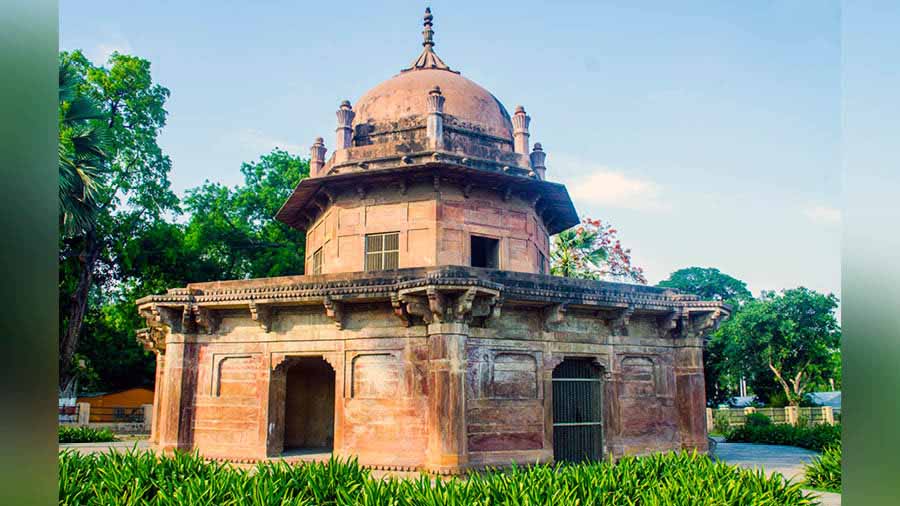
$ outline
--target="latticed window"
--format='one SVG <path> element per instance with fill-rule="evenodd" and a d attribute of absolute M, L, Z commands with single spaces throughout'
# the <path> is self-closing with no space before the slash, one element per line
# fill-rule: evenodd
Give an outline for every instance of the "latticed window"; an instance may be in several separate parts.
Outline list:
<path fill-rule="evenodd" d="M 311 261 L 311 266 L 312 274 L 316 275 L 322 273 L 322 249 L 321 247 L 313 253 Z"/>
<path fill-rule="evenodd" d="M 365 254 L 365 269 L 368 271 L 376 270 L 397 269 L 399 264 L 399 233 L 393 232 L 394 233 L 372 234 L 366 235 Z"/>

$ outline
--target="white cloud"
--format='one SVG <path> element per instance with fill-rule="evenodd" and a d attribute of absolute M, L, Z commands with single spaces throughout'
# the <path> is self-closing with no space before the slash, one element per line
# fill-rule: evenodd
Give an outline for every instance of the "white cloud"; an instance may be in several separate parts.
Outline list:
<path fill-rule="evenodd" d="M 266 134 L 258 129 L 246 128 L 238 131 L 235 135 L 235 140 L 244 148 L 252 152 L 259 154 L 267 153 L 276 147 L 280 148 L 295 154 L 301 154 L 304 148 L 298 144 L 289 142 L 283 139 L 279 139 Z"/>
<path fill-rule="evenodd" d="M 593 206 L 601 206 L 609 208 L 617 208 L 648 211 L 665 209 L 669 206 L 661 198 L 663 187 L 654 181 L 628 175 L 623 171 L 603 167 L 590 170 L 584 175 L 576 176 L 566 181 L 570 194 L 576 202 Z"/>
<path fill-rule="evenodd" d="M 825 205 L 810 205 L 803 209 L 803 214 L 810 220 L 815 223 L 826 225 L 838 225 L 841 223 L 842 213 L 839 209 Z"/>
<path fill-rule="evenodd" d="M 134 50 L 127 40 L 121 39 L 114 43 L 101 43 L 92 49 L 85 51 L 86 54 L 91 61 L 96 65 L 101 66 L 105 66 L 109 58 L 113 52 L 118 52 L 121 54 L 134 54 Z"/>

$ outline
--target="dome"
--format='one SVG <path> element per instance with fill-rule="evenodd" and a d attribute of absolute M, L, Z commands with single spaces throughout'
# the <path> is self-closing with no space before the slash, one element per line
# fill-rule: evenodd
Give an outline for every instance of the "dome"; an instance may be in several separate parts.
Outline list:
<path fill-rule="evenodd" d="M 411 116 L 424 116 L 428 113 L 426 100 L 429 92 L 434 86 L 439 86 L 444 98 L 444 113 L 452 116 L 461 122 L 473 124 L 486 133 L 512 141 L 513 130 L 509 114 L 499 100 L 481 86 L 453 71 L 437 68 L 420 68 L 414 67 L 376 86 L 363 95 L 353 107 L 356 113 L 354 125 L 370 121 L 378 123 L 388 121 L 395 121 L 401 118 Z"/>

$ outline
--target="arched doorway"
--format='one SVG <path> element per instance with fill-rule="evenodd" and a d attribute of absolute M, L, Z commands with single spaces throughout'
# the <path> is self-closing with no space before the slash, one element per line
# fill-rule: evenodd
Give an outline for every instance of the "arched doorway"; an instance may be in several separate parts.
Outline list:
<path fill-rule="evenodd" d="M 293 358 L 286 372 L 284 426 L 284 451 L 332 451 L 334 441 L 335 371 L 322 357 Z"/>
<path fill-rule="evenodd" d="M 553 442 L 554 457 L 556 461 L 580 462 L 586 460 L 598 460 L 602 458 L 602 388 L 601 369 L 590 359 L 565 359 L 552 372 Z"/>

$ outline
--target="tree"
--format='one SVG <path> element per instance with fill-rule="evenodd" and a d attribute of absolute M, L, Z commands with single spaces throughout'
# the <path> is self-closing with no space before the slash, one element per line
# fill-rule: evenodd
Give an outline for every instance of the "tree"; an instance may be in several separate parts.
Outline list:
<path fill-rule="evenodd" d="M 584 218 L 579 226 L 561 232 L 555 236 L 551 245 L 551 273 L 558 276 L 591 279 L 602 279 L 607 278 L 631 281 L 642 284 L 647 282 L 642 268 L 633 266 L 631 262 L 631 251 L 622 247 L 620 240 L 616 236 L 617 230 L 599 220 Z"/>
<path fill-rule="evenodd" d="M 145 222 L 133 215 L 121 218 L 112 234 L 122 238 L 109 242 L 109 256 L 113 260 L 104 272 L 115 283 L 101 295 L 95 292 L 87 312 L 77 357 L 85 361 L 85 367 L 81 369 L 79 383 L 93 390 L 106 390 L 153 384 L 154 361 L 152 355 L 142 349 L 135 339 L 135 331 L 145 325 L 133 305 L 137 298 L 196 282 L 238 278 L 272 276 L 303 273 L 304 234 L 274 220 L 273 216 L 301 178 L 308 176 L 308 162 L 277 148 L 254 162 L 242 164 L 245 184 L 231 188 L 209 183 L 188 191 L 185 206 L 189 213 L 187 224 L 171 223 L 160 220 Z"/>
<path fill-rule="evenodd" d="M 184 203 L 191 216 L 186 231 L 186 240 L 191 247 L 204 251 L 204 258 L 215 265 L 228 278 L 268 277 L 303 273 L 305 256 L 305 234 L 275 220 L 274 216 L 288 198 L 298 182 L 309 175 L 309 162 L 278 148 L 256 161 L 242 164 L 241 171 L 244 176 L 244 185 L 233 188 L 210 182 L 189 191 Z"/>
<path fill-rule="evenodd" d="M 667 288 L 679 289 L 685 293 L 699 296 L 702 300 L 717 300 L 729 303 L 737 307 L 753 298 L 745 283 L 714 268 L 688 267 L 674 272 L 665 280 L 660 282 L 657 286 Z"/>
<path fill-rule="evenodd" d="M 64 238 L 83 234 L 93 229 L 96 220 L 97 206 L 96 191 L 104 182 L 104 167 L 108 159 L 107 151 L 108 139 L 100 104 L 94 99 L 80 92 L 81 81 L 69 62 L 60 62 L 58 71 L 59 81 L 58 95 L 59 135 L 58 145 L 59 201 L 60 227 Z"/>
<path fill-rule="evenodd" d="M 91 188 L 94 213 L 92 226 L 60 238 L 60 332 L 59 355 L 60 387 L 67 388 L 72 378 L 71 366 L 93 290 L 98 283 L 108 288 L 114 286 L 114 259 L 110 255 L 111 242 L 132 236 L 131 231 L 122 229 L 125 224 L 147 223 L 160 220 L 165 212 L 177 210 L 177 199 L 170 189 L 168 175 L 172 163 L 157 144 L 157 136 L 165 123 L 166 113 L 164 105 L 170 91 L 152 81 L 149 62 L 140 58 L 113 53 L 108 62 L 109 67 L 96 67 L 79 51 L 60 53 L 60 65 L 71 73 L 77 95 L 91 101 L 103 116 L 106 145 L 102 162 L 103 182 Z M 61 105 L 60 116 L 67 114 Z M 66 149 L 61 139 L 61 151 Z"/>
<path fill-rule="evenodd" d="M 766 390 L 765 384 L 774 380 L 789 405 L 797 405 L 812 385 L 824 384 L 833 373 L 834 354 L 839 351 L 841 334 L 835 313 L 839 300 L 832 294 L 824 295 L 802 287 L 783 291 L 779 294 L 766 291 L 760 299 L 748 302 L 717 331 L 730 337 L 724 348 L 726 367 L 732 371 L 749 371 L 751 384 L 758 396 L 772 396 L 771 392 L 760 393 Z"/>

